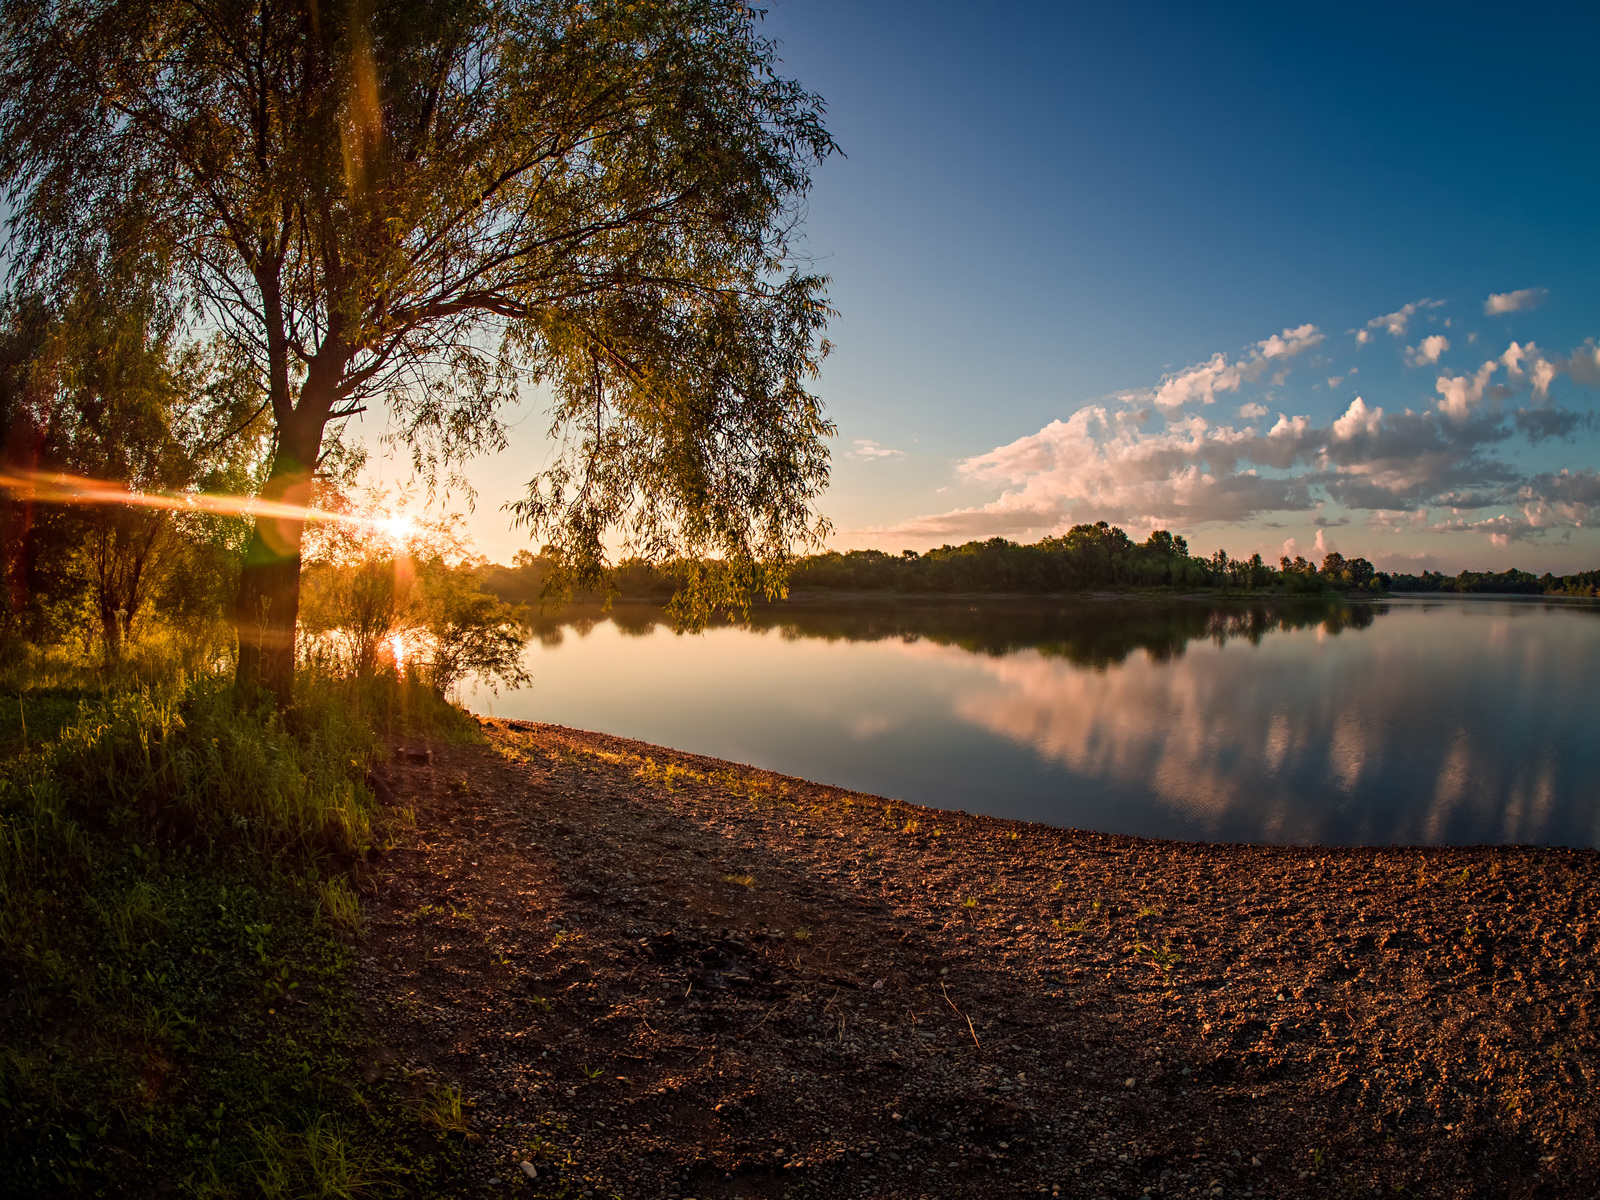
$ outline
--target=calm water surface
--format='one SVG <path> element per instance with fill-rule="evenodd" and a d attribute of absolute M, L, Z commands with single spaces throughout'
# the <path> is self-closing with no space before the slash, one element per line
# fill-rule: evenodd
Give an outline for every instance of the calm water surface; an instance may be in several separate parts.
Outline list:
<path fill-rule="evenodd" d="M 1461 600 L 1276 608 L 1092 604 L 889 605 L 833 609 L 799 604 L 758 612 L 750 623 L 680 637 L 651 609 L 549 621 L 528 650 L 535 686 L 521 692 L 467 696 L 478 711 L 619 734 L 913 802 L 1102 831 L 1208 841 L 1368 844 L 1524 843 L 1600 846 L 1600 609 L 1542 602 Z"/>

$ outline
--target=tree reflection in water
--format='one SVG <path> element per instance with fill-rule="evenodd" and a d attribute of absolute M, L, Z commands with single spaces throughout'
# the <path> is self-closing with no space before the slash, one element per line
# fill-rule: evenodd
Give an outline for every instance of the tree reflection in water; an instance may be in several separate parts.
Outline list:
<path fill-rule="evenodd" d="M 771 604 L 693 637 L 677 637 L 659 608 L 621 605 L 544 617 L 536 624 L 535 689 L 494 700 L 495 712 L 612 732 L 911 801 L 1113 832 L 1221 841 L 1371 844 L 1506 842 L 1600 845 L 1600 744 L 1592 736 L 1592 680 L 1600 674 L 1600 612 L 1543 601 L 1419 601 L 1252 603 L 1001 600 L 924 602 L 900 601 Z"/>
<path fill-rule="evenodd" d="M 1300 601 L 1275 604 L 1117 601 L 1053 603 L 988 599 L 976 603 L 883 601 L 842 604 L 814 603 L 757 605 L 745 620 L 724 620 L 723 625 L 761 631 L 776 630 L 783 638 L 867 643 L 895 639 L 911 643 L 920 640 L 996 657 L 1026 649 L 1082 667 L 1102 669 L 1120 664 L 1134 651 L 1143 651 L 1155 662 L 1181 657 L 1190 642 L 1202 639 L 1220 645 L 1237 638 L 1255 644 L 1272 631 L 1320 628 L 1329 635 L 1368 628 L 1388 607 L 1380 602 Z M 672 625 L 659 606 L 618 603 L 608 613 L 591 604 L 532 617 L 531 628 L 544 646 L 560 646 L 565 628 L 586 637 L 599 621 L 609 618 L 624 635 L 644 636 Z"/>

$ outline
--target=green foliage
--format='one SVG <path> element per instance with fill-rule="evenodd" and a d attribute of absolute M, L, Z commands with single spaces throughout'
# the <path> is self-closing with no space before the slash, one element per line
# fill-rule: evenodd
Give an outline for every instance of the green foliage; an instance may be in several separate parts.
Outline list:
<path fill-rule="evenodd" d="M 1389 589 L 1397 593 L 1426 592 L 1458 593 L 1585 596 L 1589 597 L 1600 596 L 1600 569 L 1558 577 L 1548 572 L 1541 576 L 1513 568 L 1502 572 L 1475 572 L 1464 570 L 1454 576 L 1425 571 L 1421 575 L 1399 574 L 1390 577 Z"/>
<path fill-rule="evenodd" d="M 97 657 L 73 663 L 60 651 L 36 652 L 6 676 L 14 686 L 30 662 L 56 685 L 18 693 L 29 734 L 0 765 L 0 1172 L 8 1196 L 129 1194 L 167 1188 L 202 1196 L 357 1196 L 388 1188 L 405 1172 L 421 1183 L 429 1171 L 393 1127 L 397 1106 L 361 1082 L 355 1059 L 362 1046 L 347 938 L 360 925 L 359 902 L 344 869 L 384 841 L 384 819 L 363 781 L 378 730 L 394 716 L 437 728 L 466 722 L 445 714 L 430 690 L 387 682 L 387 701 L 377 703 L 377 680 L 361 686 L 308 673 L 289 714 L 235 710 L 223 673 L 185 671 L 176 640 L 133 645 L 113 672 Z"/>
<path fill-rule="evenodd" d="M 507 603 L 482 588 L 478 565 L 467 553 L 458 518 L 449 517 L 431 522 L 407 522 L 400 537 L 385 531 L 377 515 L 384 497 L 379 495 L 362 515 L 337 496 L 331 506 L 367 520 L 319 529 L 305 572 L 301 619 L 303 660 L 323 671 L 368 681 L 382 669 L 424 679 L 442 697 L 472 675 L 492 686 L 520 687 L 532 680 L 522 663 L 527 636 L 522 606 Z"/>
<path fill-rule="evenodd" d="M 1120 529 L 1103 523 L 1075 525 L 1065 536 L 1046 538 L 1031 545 L 1019 545 L 1002 538 L 942 547 L 924 554 L 907 551 L 896 557 L 877 550 L 827 554 L 801 560 L 791 574 L 790 586 L 797 590 L 893 591 L 939 593 L 1047 593 L 1102 589 L 1157 588 L 1191 589 L 1226 584 L 1213 571 L 1209 561 L 1191 557 L 1185 540 L 1158 529 L 1143 544 L 1136 544 Z"/>
<path fill-rule="evenodd" d="M 513 688 L 529 685 L 532 678 L 522 663 L 527 636 L 522 613 L 482 589 L 472 566 L 452 567 L 435 559 L 419 569 L 420 594 L 417 615 L 422 636 L 420 660 L 429 680 L 440 695 L 447 695 L 469 676 L 475 676 L 492 686 L 500 684 Z"/>
<path fill-rule="evenodd" d="M 0 410 L 14 445 L 26 443 L 26 460 L 8 466 L 112 484 L 149 497 L 195 489 L 253 492 L 267 433 L 259 391 L 225 343 L 182 341 L 179 312 L 170 299 L 143 277 L 142 265 L 114 260 L 100 264 L 78 263 L 54 301 L 31 293 L 0 306 Z M 0 532 L 8 546 L 4 566 L 8 624 L 35 638 L 79 633 L 112 656 L 158 598 L 194 614 L 195 603 L 212 591 L 198 567 L 230 540 L 236 553 L 244 526 L 240 520 L 158 507 L 118 504 L 38 505 L 22 483 L 12 483 L 12 495 L 0 504 Z M 194 581 L 195 588 L 176 586 L 179 577 Z"/>
<path fill-rule="evenodd" d="M 514 510 L 535 535 L 550 538 L 561 584 L 594 585 L 615 539 L 643 558 L 727 564 L 692 571 L 681 603 L 689 614 L 768 583 L 796 545 L 816 544 L 828 528 L 814 506 L 827 480 L 830 425 L 809 388 L 827 351 L 825 280 L 800 268 L 790 250 L 814 166 L 833 151 L 820 99 L 779 74 L 776 46 L 758 32 L 761 14 L 740 0 L 703 0 L 346 5 L 270 0 L 202 10 L 150 0 L 88 0 L 74 5 L 0 7 L 0 181 L 10 194 L 14 253 L 22 276 L 49 296 L 61 295 L 86 261 L 100 274 L 131 255 L 176 299 L 192 304 L 250 366 L 271 415 L 276 450 L 262 491 L 273 500 L 302 496 L 324 456 L 326 431 L 368 404 L 386 404 L 419 472 L 432 483 L 473 453 L 504 447 L 503 413 L 534 382 L 549 386 L 553 455 Z M 242 576 L 240 680 L 289 698 L 301 522 L 276 516 L 256 523 Z"/>
<path fill-rule="evenodd" d="M 1271 568 L 1258 555 L 1236 561 L 1219 549 L 1208 559 L 1191 555 L 1184 538 L 1159 529 L 1137 544 L 1120 529 L 1101 522 L 1074 526 L 1066 535 L 1023 546 L 1000 537 L 943 547 L 921 554 L 906 549 L 896 556 L 877 550 L 820 553 L 795 560 L 787 571 L 739 576 L 740 564 L 682 559 L 653 564 L 633 558 L 596 577 L 583 599 L 673 600 L 673 616 L 679 625 L 703 623 L 714 611 L 745 613 L 750 595 L 779 599 L 790 591 L 926 594 L 1047 594 L 1097 590 L 1138 590 L 1324 593 L 1336 590 L 1380 590 L 1382 581 L 1363 559 L 1347 562 L 1335 554 L 1338 568 L 1322 573 L 1302 557 Z M 568 598 L 559 586 L 559 565 L 553 556 L 520 552 L 513 567 L 483 567 L 484 585 L 503 597 L 531 601 Z"/>

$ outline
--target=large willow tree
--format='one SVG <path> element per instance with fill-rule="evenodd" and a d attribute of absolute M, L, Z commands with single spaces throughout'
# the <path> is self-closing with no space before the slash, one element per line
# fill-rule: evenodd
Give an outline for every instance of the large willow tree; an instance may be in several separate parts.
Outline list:
<path fill-rule="evenodd" d="M 48 289 L 94 255 L 124 254 L 133 242 L 192 312 L 198 332 L 223 332 L 256 361 L 277 437 L 265 498 L 303 503 L 340 420 L 381 404 L 429 478 L 504 444 L 501 413 L 538 383 L 552 396 L 553 455 L 531 481 L 517 513 L 577 577 L 595 578 L 611 544 L 648 557 L 710 556 L 745 584 L 825 529 L 814 502 L 827 481 L 829 425 L 808 386 L 826 350 L 824 279 L 794 269 L 789 242 L 814 164 L 833 150 L 818 98 L 776 73 L 774 51 L 743 0 L 4 0 L 0 69 L 0 173 L 9 188 L 12 262 L 31 287 Z M 239 587 L 240 686 L 290 697 L 303 523 L 289 517 L 257 520 Z"/>

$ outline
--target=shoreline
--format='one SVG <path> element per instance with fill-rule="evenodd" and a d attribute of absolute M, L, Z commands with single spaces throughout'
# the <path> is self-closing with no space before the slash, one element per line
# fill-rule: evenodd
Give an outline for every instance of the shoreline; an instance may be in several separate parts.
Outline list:
<path fill-rule="evenodd" d="M 630 1197 L 782 1196 L 981 1197 L 997 1192 L 1075 1195 L 1345 1195 L 1374 1188 L 1423 1195 L 1570 1195 L 1600 1190 L 1593 1093 L 1600 858 L 1595 851 L 1506 847 L 1388 848 L 1217 846 L 1085 833 L 911 805 L 612 736 L 524 722 L 483 721 L 489 747 L 436 747 L 437 766 L 390 768 L 393 789 L 419 812 L 416 839 L 389 852 L 367 906 L 373 932 L 363 983 L 373 1002 L 408 994 L 421 1003 L 374 1013 L 397 1063 L 458 1082 L 477 1102 L 482 1181 L 508 1178 L 531 1130 L 562 1149 L 529 1170 Z"/>
<path fill-rule="evenodd" d="M 1358 592 L 1296 593 L 1199 591 L 1177 592 L 1127 592 L 1105 591 L 1044 593 L 963 592 L 959 593 L 877 591 L 797 591 L 780 600 L 752 599 L 751 611 L 773 612 L 788 607 L 879 607 L 903 603 L 932 606 L 943 604 L 970 606 L 991 603 L 1007 608 L 1031 604 L 1057 606 L 1117 603 L 1149 605 L 1172 604 L 1261 605 L 1370 604 L 1417 600 L 1508 601 L 1524 603 L 1550 603 L 1580 607 L 1600 607 L 1600 598 L 1559 594 L 1452 592 Z M 619 607 L 665 609 L 671 597 L 617 596 L 608 603 L 600 597 L 575 598 L 559 608 L 535 613 L 536 619 L 559 619 L 564 613 L 575 611 L 587 614 Z"/>

